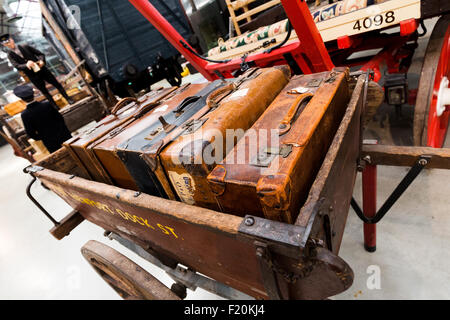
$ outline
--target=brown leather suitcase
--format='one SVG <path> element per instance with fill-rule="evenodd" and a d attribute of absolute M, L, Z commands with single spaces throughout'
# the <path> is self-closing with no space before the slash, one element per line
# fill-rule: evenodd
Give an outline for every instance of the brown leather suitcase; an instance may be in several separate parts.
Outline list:
<path fill-rule="evenodd" d="M 94 152 L 95 156 L 101 164 L 112 180 L 114 185 L 124 188 L 138 191 L 139 187 L 127 169 L 125 165 L 120 159 L 115 151 L 116 147 L 137 135 L 139 133 L 158 121 L 159 117 L 171 112 L 190 97 L 194 96 L 207 86 L 207 82 L 202 84 L 193 84 L 181 88 L 162 100 L 158 106 L 144 116 L 139 118 L 134 118 L 130 119 L 107 134 L 88 147 Z"/>
<path fill-rule="evenodd" d="M 120 100 L 112 110 L 111 114 L 101 120 L 91 129 L 78 135 L 67 141 L 62 145 L 67 149 L 78 165 L 81 168 L 88 174 L 90 178 L 96 181 L 112 184 L 112 181 L 89 150 L 89 146 L 118 126 L 129 120 L 150 110 L 157 105 L 159 101 L 180 88 L 174 87 L 172 88 L 162 88 L 148 93 L 137 99 L 131 97 Z"/>
<path fill-rule="evenodd" d="M 216 163 L 220 162 L 236 143 L 240 136 L 235 137 L 227 145 L 226 138 L 227 130 L 241 130 L 243 134 L 260 116 L 290 80 L 290 69 L 286 66 L 279 66 L 270 68 L 250 70 L 234 82 L 227 85 L 211 96 L 208 102 L 207 111 L 195 117 L 178 133 L 143 153 L 144 160 L 151 165 L 152 169 L 168 193 L 176 194 L 179 200 L 189 204 L 217 210 L 218 206 L 206 180 Z M 209 151 L 211 156 L 206 160 Z M 222 147 L 214 148 L 221 145 Z"/>
<path fill-rule="evenodd" d="M 224 160 L 221 164 L 217 165 L 208 177 L 208 181 L 223 212 L 244 216 L 252 215 L 289 223 L 293 223 L 307 198 L 309 190 L 321 165 L 345 112 L 349 100 L 348 77 L 348 70 L 344 68 L 336 68 L 331 72 L 324 72 L 315 74 L 295 76 Z"/>

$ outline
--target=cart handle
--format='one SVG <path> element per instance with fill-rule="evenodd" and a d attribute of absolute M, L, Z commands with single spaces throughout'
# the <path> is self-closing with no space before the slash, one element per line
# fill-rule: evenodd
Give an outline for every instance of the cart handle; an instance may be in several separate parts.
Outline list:
<path fill-rule="evenodd" d="M 32 180 L 29 184 L 26 189 L 26 193 L 28 197 L 33 203 L 54 225 L 50 232 L 57 240 L 61 240 L 65 237 L 69 235 L 71 231 L 75 229 L 84 219 L 81 215 L 77 210 L 73 210 L 65 217 L 59 222 L 55 219 L 52 216 L 33 196 L 31 193 L 31 186 L 35 183 L 37 179 L 34 173 L 44 170 L 43 167 L 31 165 L 23 169 L 23 172 L 32 175 Z M 43 187 L 48 189 L 44 184 Z"/>
<path fill-rule="evenodd" d="M 43 168 L 41 167 L 33 166 L 29 166 L 25 168 L 24 168 L 23 172 L 26 173 L 30 174 L 32 176 L 32 180 L 29 184 L 26 189 L 26 194 L 28 197 L 40 210 L 55 226 L 59 226 L 59 222 L 54 219 L 49 212 L 45 210 L 39 202 L 35 199 L 31 193 L 31 189 L 32 185 L 36 182 L 37 179 L 33 173 L 43 170 Z"/>

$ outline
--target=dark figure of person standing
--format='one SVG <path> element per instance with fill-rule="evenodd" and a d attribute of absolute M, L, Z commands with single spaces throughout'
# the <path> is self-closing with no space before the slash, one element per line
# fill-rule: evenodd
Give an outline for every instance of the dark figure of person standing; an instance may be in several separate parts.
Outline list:
<path fill-rule="evenodd" d="M 35 48 L 28 45 L 20 45 L 16 46 L 14 39 L 8 34 L 0 36 L 0 41 L 2 45 L 6 47 L 9 60 L 16 69 L 25 73 L 25 74 L 35 86 L 56 108 L 56 104 L 53 99 L 46 86 L 46 82 L 47 82 L 54 86 L 70 104 L 74 104 L 72 100 L 67 94 L 62 86 L 51 72 L 46 66 L 46 62 L 45 55 Z"/>
<path fill-rule="evenodd" d="M 27 103 L 27 107 L 21 114 L 21 116 L 27 135 L 34 140 L 41 140 L 51 154 L 62 147 L 62 143 L 71 138 L 71 134 L 66 125 L 63 117 L 48 101 L 38 102 L 34 101 L 34 93 L 33 88 L 29 85 L 22 85 L 14 89 L 14 94 Z"/>

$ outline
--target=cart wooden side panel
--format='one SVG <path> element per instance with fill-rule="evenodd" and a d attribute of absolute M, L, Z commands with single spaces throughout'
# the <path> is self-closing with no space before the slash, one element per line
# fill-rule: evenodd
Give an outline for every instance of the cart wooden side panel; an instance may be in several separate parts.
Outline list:
<path fill-rule="evenodd" d="M 242 222 L 242 218 L 223 214 L 212 211 L 142 194 L 138 196 L 135 192 L 84 180 L 78 177 L 70 179 L 67 175 L 55 172 L 44 170 L 35 175 L 76 210 L 80 212 L 84 218 L 108 231 L 113 231 L 124 237 L 139 243 L 150 245 L 152 250 L 166 255 L 170 258 L 248 294 L 260 298 L 267 298 L 255 258 L 255 250 L 251 244 L 244 243 L 237 238 L 239 226 Z"/>

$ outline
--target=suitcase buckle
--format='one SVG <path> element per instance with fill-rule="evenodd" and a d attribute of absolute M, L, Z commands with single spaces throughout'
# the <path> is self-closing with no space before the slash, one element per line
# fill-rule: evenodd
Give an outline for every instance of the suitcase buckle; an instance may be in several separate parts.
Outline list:
<path fill-rule="evenodd" d="M 197 130 L 203 126 L 203 124 L 209 119 L 199 119 L 195 120 L 193 119 L 188 122 L 182 127 L 183 131 L 182 131 L 181 135 L 186 135 L 194 133 Z"/>
<path fill-rule="evenodd" d="M 162 127 L 158 127 L 158 128 L 149 133 L 149 135 L 143 139 L 148 140 L 153 140 L 155 136 L 157 136 L 162 130 L 163 132 L 163 128 Z"/>
<path fill-rule="evenodd" d="M 280 156 L 284 158 L 286 158 L 292 153 L 293 149 L 293 145 L 291 144 L 285 144 L 278 148 L 276 147 L 267 147 L 260 151 L 253 161 L 252 160 L 251 164 L 258 167 L 269 167 L 271 163 L 275 158 L 275 157 Z"/>
<path fill-rule="evenodd" d="M 118 127 L 116 128 L 109 133 L 109 137 L 111 138 L 116 136 L 124 130 L 124 128 L 122 127 Z"/>
<path fill-rule="evenodd" d="M 319 87 L 322 82 L 322 79 L 313 79 L 305 86 L 310 87 Z"/>

